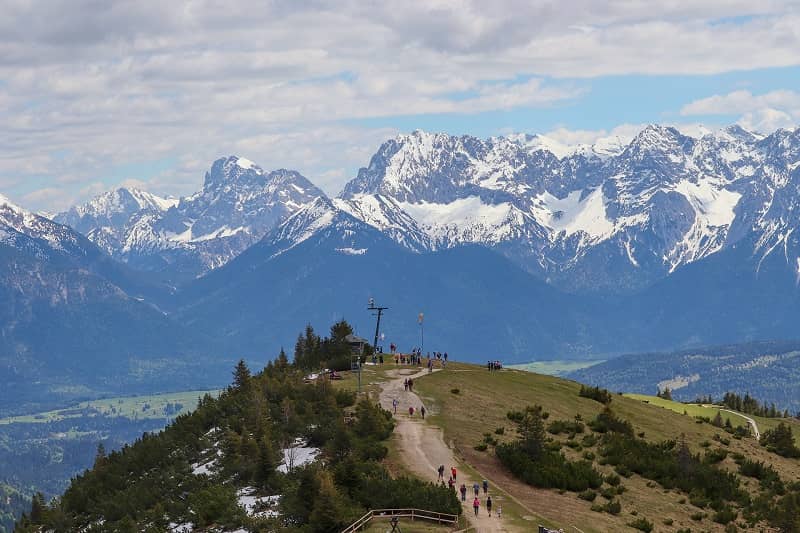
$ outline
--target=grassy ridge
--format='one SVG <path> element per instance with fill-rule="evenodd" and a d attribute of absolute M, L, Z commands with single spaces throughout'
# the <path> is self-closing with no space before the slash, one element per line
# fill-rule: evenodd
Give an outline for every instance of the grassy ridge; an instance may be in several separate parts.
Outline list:
<path fill-rule="evenodd" d="M 634 512 L 658 523 L 671 519 L 675 525 L 667 530 L 686 528 L 716 531 L 723 528 L 707 519 L 697 522 L 689 517 L 698 510 L 687 502 L 685 494 L 664 490 L 658 485 L 636 476 L 622 480 L 627 490 L 620 498 L 624 512 L 617 517 L 591 511 L 591 504 L 579 499 L 573 494 L 533 488 L 520 483 L 507 474 L 497 460 L 491 447 L 485 452 L 475 451 L 474 446 L 482 441 L 486 432 L 501 441 L 514 438 L 513 425 L 505 416 L 509 410 L 522 408 L 527 405 L 540 404 L 550 415 L 549 420 L 572 420 L 578 414 L 584 420 L 592 420 L 604 407 L 598 402 L 578 396 L 580 384 L 563 379 L 515 370 L 489 373 L 484 367 L 452 363 L 445 371 L 419 379 L 415 387 L 431 409 L 432 422 L 444 429 L 445 440 L 452 443 L 467 462 L 491 479 L 495 479 L 528 509 L 544 516 L 563 527 L 576 526 L 585 532 L 630 530 L 626 526 Z M 679 412 L 633 398 L 614 394 L 611 405 L 616 414 L 632 423 L 637 433 L 643 433 L 646 440 L 653 442 L 679 438 L 682 433 L 693 453 L 705 453 L 706 448 L 719 446 L 714 437 L 731 437 L 712 425 L 698 422 L 691 416 L 684 416 L 682 404 Z M 763 461 L 774 466 L 784 479 L 791 480 L 800 476 L 800 462 L 779 457 L 766 451 L 752 437 L 740 440 L 730 439 L 729 454 L 740 453 L 754 460 Z M 729 457 L 722 464 L 723 468 L 736 472 L 737 467 Z M 606 473 L 611 472 L 610 468 L 597 464 L 597 468 Z M 495 435 L 494 430 L 505 427 L 504 435 Z M 562 448 L 568 455 L 579 456 L 573 450 Z M 709 408 L 712 418 L 716 411 Z"/>
<path fill-rule="evenodd" d="M 732 412 L 724 407 L 717 407 L 694 404 L 686 404 L 653 396 L 641 394 L 624 394 L 625 397 L 648 403 L 655 406 L 667 409 L 680 414 L 686 413 L 689 417 L 707 417 L 713 419 L 719 411 L 723 421 L 728 417 L 733 426 L 741 425 L 747 427 L 748 423 L 744 415 Z M 796 439 L 800 439 L 800 425 L 794 419 L 775 418 L 771 418 L 752 415 L 746 415 L 755 421 L 761 433 L 768 429 L 772 429 L 782 422 L 788 422 Z"/>

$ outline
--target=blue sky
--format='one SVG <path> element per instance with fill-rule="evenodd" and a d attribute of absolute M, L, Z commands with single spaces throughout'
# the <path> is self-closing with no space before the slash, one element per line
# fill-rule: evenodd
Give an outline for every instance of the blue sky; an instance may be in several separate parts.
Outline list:
<path fill-rule="evenodd" d="M 0 157 L 0 193 L 31 209 L 56 211 L 118 185 L 137 186 L 162 195 L 187 195 L 201 188 L 204 172 L 215 158 L 233 153 L 244 156 L 267 168 L 296 168 L 330 193 L 336 193 L 387 137 L 417 129 L 486 136 L 515 132 L 542 133 L 566 144 L 589 141 L 611 134 L 629 137 L 647 122 L 668 123 L 693 131 L 699 123 L 711 128 L 736 123 L 763 133 L 800 124 L 800 19 L 795 1 L 766 0 L 758 3 L 729 0 L 654 2 L 569 0 L 564 2 L 503 0 L 491 4 L 469 0 L 410 1 L 394 5 L 343 0 L 317 3 L 234 1 L 222 8 L 209 1 L 171 2 L 156 6 L 126 1 L 55 0 L 13 4 L 0 15 L 0 114 L 7 131 Z"/>

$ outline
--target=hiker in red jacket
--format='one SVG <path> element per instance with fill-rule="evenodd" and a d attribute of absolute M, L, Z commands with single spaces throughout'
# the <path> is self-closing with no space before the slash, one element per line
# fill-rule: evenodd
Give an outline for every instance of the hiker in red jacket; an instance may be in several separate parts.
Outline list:
<path fill-rule="evenodd" d="M 479 497 L 475 497 L 473 502 L 473 506 L 475 517 L 476 515 L 477 518 L 480 505 L 480 502 L 478 498 Z"/>
<path fill-rule="evenodd" d="M 457 479 L 457 471 L 455 466 L 452 466 L 451 469 L 451 475 L 454 481 Z"/>

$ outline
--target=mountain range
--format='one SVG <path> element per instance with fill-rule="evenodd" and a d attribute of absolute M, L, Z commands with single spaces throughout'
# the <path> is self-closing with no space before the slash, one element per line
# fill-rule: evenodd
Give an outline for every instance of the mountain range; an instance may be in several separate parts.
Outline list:
<path fill-rule="evenodd" d="M 692 136 L 671 127 L 650 125 L 629 140 L 610 138 L 569 148 L 537 134 L 482 139 L 417 131 L 386 141 L 336 198 L 330 197 L 295 170 L 266 171 L 247 159 L 231 156 L 214 161 L 199 192 L 177 200 L 121 187 L 47 220 L 2 200 L 2 254 L 12 262 L 3 272 L 2 289 L 14 305 L 48 310 L 29 314 L 26 330 L 14 312 L 2 320 L 5 359 L 19 362 L 22 353 L 39 362 L 60 352 L 37 336 L 53 322 L 47 312 L 64 307 L 86 324 L 68 323 L 76 348 L 92 359 L 112 356 L 83 335 L 99 324 L 141 337 L 118 345 L 141 359 L 162 361 L 173 353 L 187 354 L 189 360 L 229 361 L 239 356 L 262 361 L 275 346 L 290 347 L 303 323 L 327 324 L 344 315 L 366 337 L 375 322 L 363 307 L 370 295 L 389 306 L 383 331 L 404 349 L 420 344 L 467 358 L 500 357 L 505 360 L 558 359 L 795 337 L 800 259 L 794 213 L 800 199 L 800 130 L 758 134 L 736 126 Z M 102 319 L 82 315 L 77 306 L 99 296 L 125 312 Z M 4 374 L 36 364 L 7 365 Z M 418 312 L 425 311 L 424 332 L 416 322 Z M 163 335 L 140 335 L 144 330 L 163 331 Z"/>

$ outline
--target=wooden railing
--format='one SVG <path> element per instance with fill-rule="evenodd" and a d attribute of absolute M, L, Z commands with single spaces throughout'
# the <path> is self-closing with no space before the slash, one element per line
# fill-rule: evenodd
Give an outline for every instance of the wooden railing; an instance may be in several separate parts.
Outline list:
<path fill-rule="evenodd" d="M 371 510 L 340 533 L 351 533 L 362 530 L 373 519 L 391 519 L 392 517 L 405 518 L 411 518 L 412 521 L 418 519 L 436 522 L 440 524 L 445 524 L 456 525 L 458 522 L 458 516 L 452 514 L 435 512 L 421 509 L 379 509 L 375 510 Z"/>

